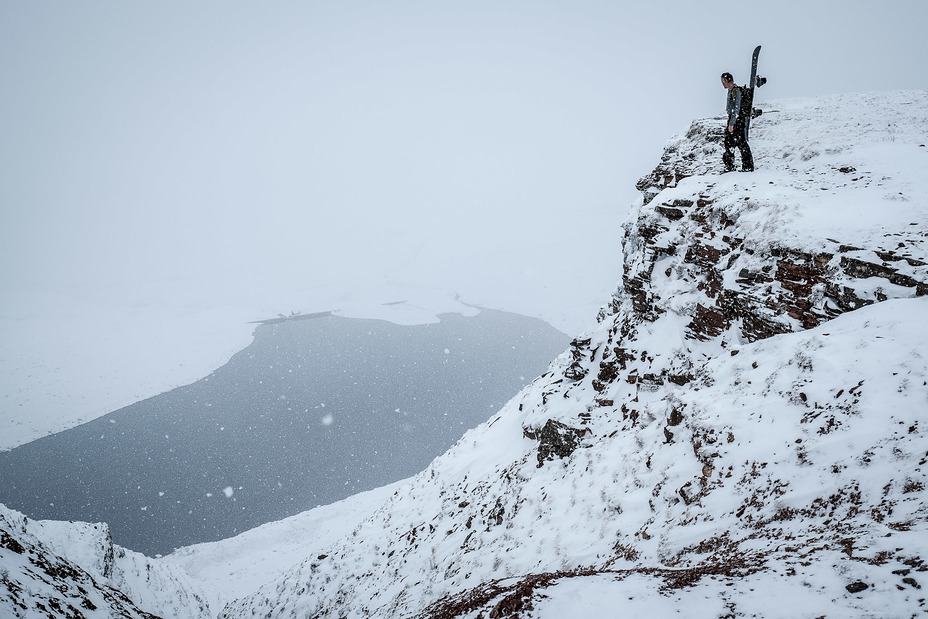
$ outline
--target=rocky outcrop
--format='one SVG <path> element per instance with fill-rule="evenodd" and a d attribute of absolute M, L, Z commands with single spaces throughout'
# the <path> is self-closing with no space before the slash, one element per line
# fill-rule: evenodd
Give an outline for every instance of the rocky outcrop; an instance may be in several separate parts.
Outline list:
<path fill-rule="evenodd" d="M 643 200 L 647 204 L 664 189 L 676 187 L 679 182 L 688 177 L 699 175 L 720 174 L 725 170 L 721 162 L 724 134 L 720 119 L 698 119 L 693 122 L 685 134 L 676 137 L 667 144 L 660 163 L 647 175 L 638 180 L 636 187 L 643 195 Z"/>
<path fill-rule="evenodd" d="M 928 269 L 924 260 L 875 247 L 867 249 L 825 239 L 830 251 L 809 252 L 807 248 L 784 246 L 780 240 L 745 239 L 738 228 L 738 212 L 716 206 L 715 182 L 710 178 L 692 184 L 691 197 L 648 203 L 667 186 L 676 186 L 681 180 L 718 167 L 704 161 L 703 154 L 713 152 L 718 136 L 698 120 L 683 139 L 672 143 L 659 166 L 637 183 L 645 198 L 636 220 L 626 225 L 626 267 L 622 287 L 611 305 L 615 313 L 623 300 L 630 301 L 634 321 L 652 322 L 667 310 L 668 299 L 659 292 L 670 279 L 683 280 L 703 293 L 688 311 L 687 337 L 700 340 L 713 339 L 734 327 L 747 342 L 801 329 L 810 329 L 845 312 L 893 298 L 908 298 L 928 294 Z M 659 262 L 663 271 L 659 288 L 654 285 L 653 275 Z"/>
<path fill-rule="evenodd" d="M 533 440 L 537 440 L 539 444 L 537 453 L 538 467 L 543 466 L 544 462 L 557 458 L 562 459 L 570 456 L 580 445 L 580 439 L 586 434 L 586 430 L 573 428 L 554 420 L 549 419 L 538 431 L 524 427 L 523 432 L 526 437 Z"/>

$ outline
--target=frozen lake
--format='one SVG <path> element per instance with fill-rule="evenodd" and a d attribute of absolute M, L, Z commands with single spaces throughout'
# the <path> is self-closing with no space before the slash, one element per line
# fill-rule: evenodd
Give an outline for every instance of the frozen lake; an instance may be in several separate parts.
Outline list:
<path fill-rule="evenodd" d="M 475 316 L 443 315 L 439 323 L 404 327 L 386 321 L 342 318 L 323 313 L 259 326 L 252 344 L 206 378 L 116 411 L 82 425 L 0 453 L 0 502 L 35 518 L 108 522 L 116 544 L 148 554 L 167 553 L 176 547 L 230 537 L 244 530 L 413 475 L 456 442 L 466 430 L 486 420 L 523 386 L 545 371 L 550 361 L 567 347 L 570 338 L 538 319 L 486 309 Z"/>

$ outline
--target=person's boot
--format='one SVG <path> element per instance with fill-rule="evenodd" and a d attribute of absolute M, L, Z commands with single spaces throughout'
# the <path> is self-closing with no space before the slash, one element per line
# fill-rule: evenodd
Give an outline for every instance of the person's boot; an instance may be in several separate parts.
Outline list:
<path fill-rule="evenodd" d="M 752 153 L 749 149 L 745 149 L 747 150 L 742 151 L 742 172 L 754 172 L 754 165 Z"/>
<path fill-rule="evenodd" d="M 734 170 L 734 155 L 732 151 L 726 151 L 723 155 L 722 160 L 725 172 L 730 172 Z"/>

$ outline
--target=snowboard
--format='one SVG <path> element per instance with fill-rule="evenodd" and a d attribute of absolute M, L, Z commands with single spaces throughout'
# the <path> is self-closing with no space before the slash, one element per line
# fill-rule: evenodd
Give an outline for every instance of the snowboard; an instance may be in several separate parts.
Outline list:
<path fill-rule="evenodd" d="M 755 87 L 761 86 L 757 74 L 757 70 L 759 55 L 762 45 L 758 45 L 754 50 L 752 56 L 751 72 L 748 84 L 743 89 L 744 93 L 742 103 L 742 108 L 746 107 L 745 118 L 744 139 L 748 142 L 749 135 L 750 123 L 753 117 L 760 114 L 755 114 L 753 107 L 753 100 Z"/>

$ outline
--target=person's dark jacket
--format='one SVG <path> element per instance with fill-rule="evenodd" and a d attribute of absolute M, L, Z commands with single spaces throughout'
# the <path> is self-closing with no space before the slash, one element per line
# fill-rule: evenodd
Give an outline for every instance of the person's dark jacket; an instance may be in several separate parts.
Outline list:
<path fill-rule="evenodd" d="M 728 91 L 726 109 L 728 116 L 727 126 L 734 126 L 739 122 L 744 123 L 743 119 L 741 115 L 742 98 L 742 88 L 734 84 Z"/>

